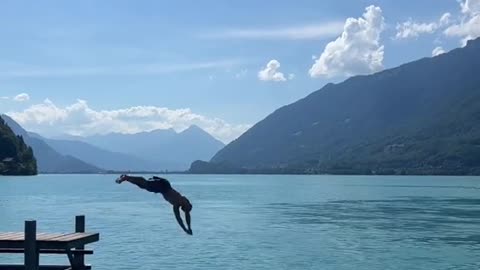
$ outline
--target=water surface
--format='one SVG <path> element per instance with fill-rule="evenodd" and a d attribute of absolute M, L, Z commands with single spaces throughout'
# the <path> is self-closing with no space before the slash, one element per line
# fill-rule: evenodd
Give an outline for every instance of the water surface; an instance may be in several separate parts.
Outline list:
<path fill-rule="evenodd" d="M 170 269 L 357 269 L 480 269 L 480 178 L 476 177 L 294 176 L 223 176 L 168 175 L 173 186 L 188 197 L 193 204 L 192 220 L 194 236 L 188 236 L 176 225 L 171 206 L 158 195 L 147 193 L 127 183 L 115 185 L 113 175 L 41 175 L 33 177 L 0 177 L 0 231 L 22 231 L 24 219 L 37 219 L 39 232 L 71 232 L 74 228 L 74 215 L 83 213 L 87 218 L 87 230 L 101 232 L 101 241 L 91 246 L 96 253 L 87 260 L 97 269 L 140 269 L 147 270 Z M 22 262 L 22 256 L 0 254 L 0 263 Z M 65 258 L 57 256 L 42 256 L 42 263 L 65 262 Z"/>

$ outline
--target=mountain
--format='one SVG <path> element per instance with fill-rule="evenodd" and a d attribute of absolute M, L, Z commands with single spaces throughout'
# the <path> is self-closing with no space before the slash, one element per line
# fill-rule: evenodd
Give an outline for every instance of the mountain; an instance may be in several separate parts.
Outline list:
<path fill-rule="evenodd" d="M 7 125 L 2 117 L 0 117 L 0 175 L 33 175 L 37 174 L 37 167 L 36 160 L 34 156 L 32 148 L 26 145 L 22 136 L 16 136 L 12 129 Z"/>
<path fill-rule="evenodd" d="M 64 155 L 68 155 L 72 156 L 99 167 L 107 170 L 122 171 L 154 171 L 158 169 L 153 162 L 147 161 L 128 154 L 112 152 L 92 145 L 85 142 L 73 140 L 47 139 L 44 137 L 44 141 L 56 151 Z"/>
<path fill-rule="evenodd" d="M 371 75 L 352 77 L 339 84 L 328 84 L 321 89 L 294 103 L 278 109 L 216 154 L 209 163 L 195 162 L 190 171 L 207 173 L 217 166 L 216 171 L 230 172 L 233 168 L 255 173 L 316 173 L 371 174 L 480 174 L 480 38 L 469 42 L 466 46 L 432 58 L 426 58 Z"/>
<path fill-rule="evenodd" d="M 30 134 L 11 118 L 6 115 L 2 115 L 2 117 L 15 134 L 23 137 L 26 144 L 32 148 L 37 161 L 39 172 L 44 173 L 95 173 L 102 172 L 103 170 L 95 166 L 89 164 L 77 158 L 70 156 L 61 154 L 56 151 L 40 138 L 38 134 Z"/>
<path fill-rule="evenodd" d="M 197 126 L 192 126 L 178 134 L 173 129 L 161 130 L 156 130 L 149 132 L 144 132 L 133 134 L 126 134 L 114 133 L 103 135 L 97 135 L 88 137 L 81 139 L 85 142 L 95 146 L 112 152 L 121 153 L 141 159 L 153 163 L 157 171 L 164 170 L 186 170 L 193 161 L 199 159 L 209 159 L 225 145 L 214 138 L 209 134 Z"/>
<path fill-rule="evenodd" d="M 143 152 L 150 152 L 149 150 L 153 147 L 152 144 L 157 145 L 164 145 L 174 137 L 177 133 L 172 129 L 165 130 L 156 130 L 149 132 L 142 132 L 134 134 L 112 133 L 104 135 L 95 135 L 83 138 L 82 140 L 93 145 L 110 151 L 124 153 L 140 153 L 140 156 L 144 156 Z"/>

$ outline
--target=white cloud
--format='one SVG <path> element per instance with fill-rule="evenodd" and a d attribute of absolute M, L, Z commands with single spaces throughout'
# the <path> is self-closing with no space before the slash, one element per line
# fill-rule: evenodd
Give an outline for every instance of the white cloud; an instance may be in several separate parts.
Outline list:
<path fill-rule="evenodd" d="M 313 60 L 314 60 L 318 57 L 316 55 L 312 55 L 311 58 Z"/>
<path fill-rule="evenodd" d="M 335 36 L 341 33 L 343 25 L 341 22 L 329 22 L 325 23 L 290 27 L 262 29 L 261 28 L 241 29 L 231 29 L 201 34 L 200 37 L 205 38 L 220 38 L 229 39 L 233 38 L 240 39 L 285 39 L 289 40 L 310 39 L 317 39 Z"/>
<path fill-rule="evenodd" d="M 236 125 L 228 123 L 221 119 L 208 117 L 194 113 L 189 108 L 181 109 L 170 109 L 161 107 L 149 106 L 137 106 L 114 110 L 95 110 L 89 107 L 88 102 L 79 99 L 76 103 L 63 107 L 58 106 L 48 99 L 42 103 L 33 105 L 23 111 L 17 112 L 8 112 L 7 114 L 24 126 L 26 129 L 44 134 L 57 135 L 60 134 L 52 134 L 52 131 L 66 133 L 73 135 L 84 136 L 96 134 L 104 134 L 112 132 L 129 133 L 137 133 L 137 132 L 171 128 L 180 131 L 194 124 L 202 128 L 223 142 L 229 142 L 236 138 L 249 128 L 251 125 L 241 124 Z"/>
<path fill-rule="evenodd" d="M 437 56 L 446 52 L 445 51 L 442 47 L 439 46 L 439 47 L 434 48 L 432 52 L 432 56 L 435 57 L 433 56 Z"/>
<path fill-rule="evenodd" d="M 451 14 L 447 12 L 448 13 L 444 13 L 441 18 L 440 17 L 439 24 L 442 26 L 444 26 L 449 24 L 451 20 Z"/>
<path fill-rule="evenodd" d="M 309 71 L 310 77 L 345 75 L 367 74 L 378 71 L 383 69 L 384 46 L 380 44 L 380 35 L 384 28 L 384 19 L 380 8 L 372 5 L 368 7 L 362 17 L 357 19 L 353 18 L 348 18 L 345 23 L 343 33 L 334 41 L 328 43 L 323 52 L 313 65 Z"/>
<path fill-rule="evenodd" d="M 24 102 L 30 100 L 30 96 L 29 95 L 25 93 L 20 93 L 22 94 L 19 94 L 13 98 L 15 101 L 20 102 Z"/>
<path fill-rule="evenodd" d="M 402 39 L 413 38 L 417 37 L 422 34 L 435 32 L 437 29 L 437 24 L 435 23 L 418 23 L 411 21 L 413 20 L 409 20 L 401 24 L 397 24 L 397 33 L 395 37 L 397 39 Z"/>
<path fill-rule="evenodd" d="M 460 3 L 462 12 L 466 14 L 476 15 L 480 13 L 480 0 L 466 0 L 461 2 Z"/>
<path fill-rule="evenodd" d="M 45 67 L 17 66 L 13 67 L 0 67 L 0 77 L 7 78 L 32 78 L 55 77 L 93 76 L 118 76 L 141 75 L 155 75 L 178 72 L 186 72 L 200 70 L 204 70 L 220 68 L 230 68 L 242 62 L 243 61 L 232 59 L 230 60 L 226 60 L 178 64 L 154 64 L 138 65 L 116 66 L 79 67 L 61 67 L 57 68 Z"/>
<path fill-rule="evenodd" d="M 291 73 L 288 75 L 288 80 L 293 80 L 295 78 L 295 74 Z"/>
<path fill-rule="evenodd" d="M 396 28 L 397 32 L 395 38 L 398 39 L 402 39 L 415 38 L 423 34 L 431 34 L 437 31 L 438 29 L 447 25 L 450 23 L 451 13 L 444 13 L 438 21 L 439 22 L 421 23 L 415 22 L 411 19 L 407 20 L 407 21 L 400 24 L 397 24 Z"/>
<path fill-rule="evenodd" d="M 460 37 L 462 38 L 461 42 L 464 46 L 468 40 L 474 39 L 478 37 L 480 37 L 480 15 L 476 15 L 472 17 L 464 20 L 458 24 L 453 25 L 446 29 L 444 33 L 448 36 L 453 36 Z"/>
<path fill-rule="evenodd" d="M 457 23 L 445 29 L 444 34 L 451 37 L 461 37 L 461 42 L 464 46 L 468 40 L 474 39 L 480 36 L 480 0 L 463 0 L 460 4 L 463 16 Z"/>
<path fill-rule="evenodd" d="M 282 81 L 286 81 L 286 79 L 283 73 L 279 72 L 278 69 L 280 68 L 280 64 L 277 60 L 273 59 L 274 60 L 269 61 L 264 69 L 260 70 L 258 74 L 258 78 L 263 81 L 275 81 L 279 82 Z"/>
<path fill-rule="evenodd" d="M 0 96 L 0 100 L 8 100 L 9 98 L 10 97 L 4 96 Z"/>

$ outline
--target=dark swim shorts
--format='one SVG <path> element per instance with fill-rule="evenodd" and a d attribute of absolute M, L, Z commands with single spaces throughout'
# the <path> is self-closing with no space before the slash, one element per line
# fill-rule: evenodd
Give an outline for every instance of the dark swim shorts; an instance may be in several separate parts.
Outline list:
<path fill-rule="evenodd" d="M 151 192 L 164 194 L 171 190 L 172 188 L 170 183 L 168 180 L 161 178 L 155 177 L 154 180 L 148 181 L 147 180 L 147 185 L 146 189 Z"/>
<path fill-rule="evenodd" d="M 191 211 L 193 207 L 189 200 L 185 197 L 183 197 L 185 200 L 186 204 L 183 204 L 181 207 L 181 209 L 185 212 L 189 212 Z"/>

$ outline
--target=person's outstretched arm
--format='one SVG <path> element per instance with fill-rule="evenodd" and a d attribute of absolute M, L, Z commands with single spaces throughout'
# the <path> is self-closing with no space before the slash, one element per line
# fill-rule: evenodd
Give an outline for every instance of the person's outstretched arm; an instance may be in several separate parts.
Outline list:
<path fill-rule="evenodd" d="M 179 206 L 173 206 L 173 210 L 175 215 L 175 217 L 178 223 L 181 227 L 187 234 L 191 234 L 189 230 L 187 230 L 180 215 Z"/>

